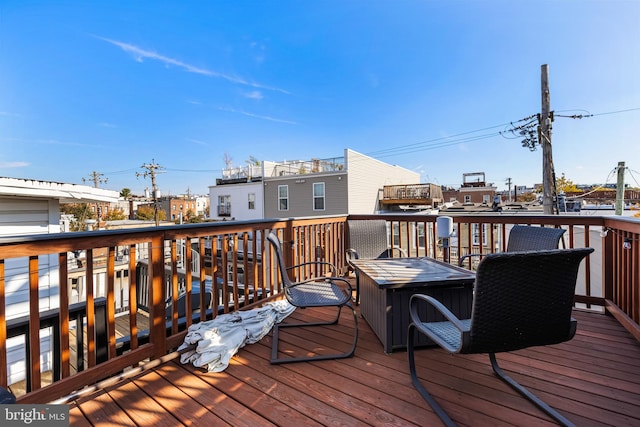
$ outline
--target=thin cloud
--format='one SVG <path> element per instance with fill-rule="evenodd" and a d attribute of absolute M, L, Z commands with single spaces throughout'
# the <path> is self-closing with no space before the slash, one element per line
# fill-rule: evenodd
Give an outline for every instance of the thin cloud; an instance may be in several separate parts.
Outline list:
<path fill-rule="evenodd" d="M 30 165 L 30 163 L 26 162 L 19 161 L 15 161 L 13 162 L 0 162 L 0 168 L 19 168 L 26 167 Z"/>
<path fill-rule="evenodd" d="M 95 148 L 99 148 L 104 147 L 101 145 L 91 144 L 72 142 L 67 142 L 54 139 L 38 139 L 30 140 L 18 138 L 0 138 L 0 140 L 14 142 L 23 144 L 35 144 L 52 145 L 71 146 L 84 147 Z"/>
<path fill-rule="evenodd" d="M 240 110 L 224 107 L 219 107 L 219 110 L 243 115 L 254 118 L 276 122 L 288 124 L 297 124 L 296 122 L 275 118 L 268 116 L 264 116 L 255 114 Z"/>
<path fill-rule="evenodd" d="M 176 59 L 162 55 L 152 51 L 146 50 L 131 44 L 98 36 L 94 36 L 97 38 L 121 48 L 124 51 L 134 56 L 136 61 L 141 62 L 145 59 L 150 59 L 159 61 L 167 65 L 172 65 L 184 69 L 185 71 L 210 77 L 223 79 L 233 83 L 267 90 L 280 92 L 286 94 L 291 94 L 287 91 L 279 88 L 267 86 L 257 83 L 248 81 L 240 77 L 230 75 L 199 67 L 194 66 Z"/>
<path fill-rule="evenodd" d="M 254 91 L 246 93 L 245 94 L 244 96 L 249 99 L 260 100 L 261 100 L 264 98 L 263 94 L 259 91 Z"/>
<path fill-rule="evenodd" d="M 106 122 L 103 122 L 99 123 L 100 126 L 108 128 L 117 128 L 118 126 L 114 124 Z"/>
<path fill-rule="evenodd" d="M 195 139 L 187 138 L 186 140 L 195 144 L 201 145 L 204 146 L 209 146 L 209 144 L 203 141 Z"/>

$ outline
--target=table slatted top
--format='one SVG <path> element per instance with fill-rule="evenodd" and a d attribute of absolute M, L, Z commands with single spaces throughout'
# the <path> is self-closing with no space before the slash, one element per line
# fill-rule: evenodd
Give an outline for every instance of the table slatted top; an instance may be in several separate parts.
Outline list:
<path fill-rule="evenodd" d="M 435 285 L 469 284 L 475 281 L 475 273 L 471 271 L 427 257 L 409 258 L 363 259 L 352 260 L 353 265 L 361 274 L 365 274 L 383 288 L 413 285 Z"/>

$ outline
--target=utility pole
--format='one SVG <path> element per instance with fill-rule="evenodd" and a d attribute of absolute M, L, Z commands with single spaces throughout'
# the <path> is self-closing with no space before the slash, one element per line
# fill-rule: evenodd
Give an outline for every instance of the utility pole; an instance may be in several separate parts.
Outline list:
<path fill-rule="evenodd" d="M 95 188 L 99 188 L 99 184 L 102 183 L 106 183 L 108 182 L 108 178 L 101 178 L 105 175 L 103 174 L 95 171 L 90 174 L 89 175 L 89 179 L 86 178 L 82 178 L 83 183 L 87 181 L 93 181 L 94 185 Z"/>
<path fill-rule="evenodd" d="M 512 201 L 511 198 L 511 188 L 512 180 L 511 178 L 507 178 L 506 183 L 508 186 L 508 202 L 510 203 Z"/>
<path fill-rule="evenodd" d="M 615 214 L 620 216 L 623 214 L 624 196 L 624 180 L 625 162 L 618 162 L 617 173 L 616 196 L 615 210 Z"/>
<path fill-rule="evenodd" d="M 147 170 L 142 173 L 136 173 L 136 177 L 143 176 L 143 179 L 150 175 L 151 179 L 152 186 L 154 205 L 154 215 L 155 225 L 158 226 L 159 225 L 158 210 L 158 199 L 157 197 L 158 191 L 156 183 L 156 177 L 157 173 L 161 173 L 162 168 L 159 164 L 155 164 L 153 158 L 151 164 L 144 164 L 140 167 Z"/>
<path fill-rule="evenodd" d="M 538 129 L 539 137 L 539 142 L 542 146 L 543 150 L 543 210 L 544 214 L 549 215 L 553 214 L 553 190 L 554 185 L 553 178 L 553 168 L 552 153 L 551 134 L 553 114 L 550 110 L 550 96 L 548 70 L 548 64 L 541 65 L 541 85 L 542 107 L 541 113 L 538 119 L 539 121 Z"/>

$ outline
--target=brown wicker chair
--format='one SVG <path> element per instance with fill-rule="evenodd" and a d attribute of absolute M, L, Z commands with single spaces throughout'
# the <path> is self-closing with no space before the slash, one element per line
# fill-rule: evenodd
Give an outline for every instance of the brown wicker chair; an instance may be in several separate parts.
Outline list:
<path fill-rule="evenodd" d="M 417 374 L 415 362 L 415 335 L 420 332 L 450 353 L 470 354 L 475 353 L 488 353 L 493 370 L 499 377 L 562 425 L 573 425 L 568 420 L 502 371 L 497 362 L 495 353 L 513 351 L 529 347 L 555 344 L 570 340 L 575 335 L 577 322 L 571 316 L 579 265 L 584 257 L 593 252 L 591 248 L 489 254 L 481 261 L 477 270 L 475 289 L 471 318 L 460 320 L 435 298 L 418 294 L 411 297 L 409 306 L 411 322 L 408 329 L 408 342 L 407 349 L 412 383 L 446 425 L 455 425 L 448 415 L 423 386 Z M 430 322 L 424 321 L 427 311 L 436 310 L 447 320 Z"/>
<path fill-rule="evenodd" d="M 347 228 L 349 240 L 349 248 L 346 253 L 349 265 L 351 259 L 366 259 L 389 258 L 394 256 L 407 257 L 406 252 L 400 248 L 390 248 L 388 242 L 388 234 L 386 220 L 347 220 Z M 352 267 L 355 272 L 356 280 L 356 290 L 355 303 L 359 304 L 360 283 L 358 270 Z"/>
<path fill-rule="evenodd" d="M 537 250 L 547 250 L 558 249 L 559 242 L 563 235 L 565 230 L 561 228 L 556 228 L 533 226 L 514 225 L 510 230 L 508 240 L 506 252 L 528 251 Z M 460 257 L 457 265 L 462 267 L 467 258 L 476 257 L 481 257 L 488 254 L 468 254 Z"/>
<path fill-rule="evenodd" d="M 331 267 L 333 276 L 337 275 L 335 267 L 329 263 L 312 261 L 302 264 L 286 267 L 283 256 L 280 241 L 276 234 L 272 232 L 266 238 L 273 247 L 277 258 L 279 273 L 286 299 L 293 305 L 300 308 L 319 307 L 337 307 L 337 314 L 334 320 L 306 323 L 279 323 L 274 326 L 271 363 L 274 364 L 347 358 L 354 355 L 358 338 L 358 319 L 352 304 L 352 288 L 348 280 L 338 277 L 317 277 L 297 282 L 293 282 L 287 274 L 287 270 L 310 264 L 324 264 Z M 337 324 L 343 307 L 349 307 L 353 314 L 355 324 L 353 342 L 351 348 L 344 353 L 332 354 L 323 354 L 312 356 L 290 357 L 278 358 L 278 348 L 279 330 L 284 328 L 321 326 Z M 340 282 L 345 286 L 340 286 L 335 282 Z"/>

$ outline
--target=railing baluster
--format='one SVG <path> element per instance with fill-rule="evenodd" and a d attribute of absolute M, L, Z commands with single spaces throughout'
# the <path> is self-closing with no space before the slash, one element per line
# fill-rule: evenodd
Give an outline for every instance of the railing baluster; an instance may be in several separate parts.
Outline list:
<path fill-rule="evenodd" d="M 4 367 L 8 366 L 7 361 L 7 332 L 6 309 L 6 301 L 5 260 L 0 258 L 0 367 Z M 8 384 L 8 380 L 7 369 L 0 369 L 0 387 L 7 388 Z"/>
<path fill-rule="evenodd" d="M 69 325 L 69 302 L 68 279 L 68 259 L 67 252 L 61 252 L 58 257 L 59 271 L 59 332 L 60 330 L 59 339 L 60 355 L 59 366 L 61 378 L 65 378 L 70 376 L 70 358 Z"/>
<path fill-rule="evenodd" d="M 28 369 L 31 371 L 30 390 L 36 390 L 41 388 L 40 342 L 39 285 L 39 279 L 38 268 L 39 264 L 37 255 L 32 255 L 29 258 L 29 314 L 30 319 L 29 324 L 29 335 L 28 339 L 30 343 L 28 358 Z"/>

